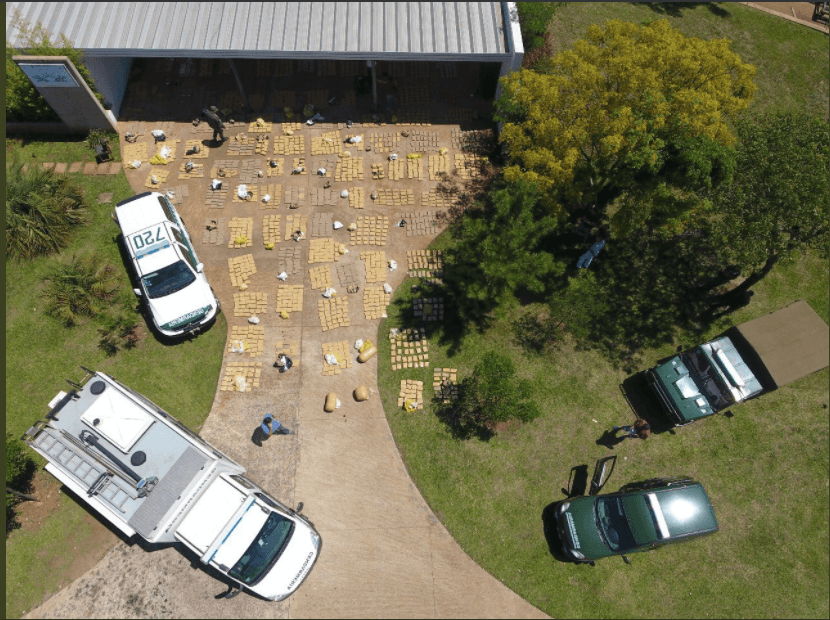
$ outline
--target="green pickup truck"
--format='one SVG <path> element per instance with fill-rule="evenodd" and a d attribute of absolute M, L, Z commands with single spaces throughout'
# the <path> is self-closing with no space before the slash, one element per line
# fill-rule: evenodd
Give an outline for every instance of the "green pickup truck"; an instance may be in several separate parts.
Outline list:
<path fill-rule="evenodd" d="M 676 426 L 682 426 L 715 414 L 731 406 L 764 394 L 828 366 L 830 343 L 827 325 L 805 301 L 798 301 L 778 311 L 758 318 L 733 328 L 725 334 L 690 351 L 679 354 L 646 371 L 646 379 L 657 397 L 660 407 Z"/>
<path fill-rule="evenodd" d="M 628 563 L 627 553 L 647 551 L 666 544 L 687 540 L 716 532 L 718 525 L 711 503 L 702 485 L 686 477 L 652 479 L 623 486 L 617 493 L 596 495 L 602 484 L 592 483 L 592 495 L 571 498 L 558 504 L 555 509 L 556 526 L 563 551 L 568 558 L 578 563 L 591 563 L 600 558 L 619 555 Z M 602 460 L 598 465 L 599 477 L 606 472 Z"/>

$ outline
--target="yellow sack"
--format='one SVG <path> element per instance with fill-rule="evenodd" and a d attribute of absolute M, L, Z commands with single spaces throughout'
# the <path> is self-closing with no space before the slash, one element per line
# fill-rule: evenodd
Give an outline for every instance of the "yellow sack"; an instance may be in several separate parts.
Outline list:
<path fill-rule="evenodd" d="M 417 402 L 411 399 L 410 400 L 406 400 L 404 404 L 404 409 L 408 412 L 415 411 L 417 408 Z"/>
<path fill-rule="evenodd" d="M 280 311 L 280 317 L 284 319 L 288 319 L 289 318 L 289 314 L 286 311 L 282 310 L 284 311 Z"/>
<path fill-rule="evenodd" d="M 359 348 L 359 352 L 363 352 L 374 346 L 371 342 L 371 341 L 366 340 Z"/>
<path fill-rule="evenodd" d="M 151 164 L 158 165 L 166 165 L 168 161 L 159 154 L 157 154 L 154 156 L 149 160 Z"/>
<path fill-rule="evenodd" d="M 422 158 L 422 156 L 421 154 L 413 153 L 414 154 L 409 154 L 407 155 L 407 159 L 413 160 Z"/>

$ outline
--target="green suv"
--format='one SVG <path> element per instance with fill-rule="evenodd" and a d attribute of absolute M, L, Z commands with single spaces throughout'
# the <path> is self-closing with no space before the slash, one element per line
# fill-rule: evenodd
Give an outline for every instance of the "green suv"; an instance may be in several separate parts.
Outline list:
<path fill-rule="evenodd" d="M 711 503 L 702 485 L 688 478 L 659 478 L 623 486 L 618 492 L 599 496 L 583 496 L 561 502 L 555 509 L 557 529 L 565 554 L 574 561 L 591 563 L 597 559 L 620 554 L 627 563 L 626 553 L 650 550 L 664 544 L 677 542 L 716 532 L 718 525 Z"/>

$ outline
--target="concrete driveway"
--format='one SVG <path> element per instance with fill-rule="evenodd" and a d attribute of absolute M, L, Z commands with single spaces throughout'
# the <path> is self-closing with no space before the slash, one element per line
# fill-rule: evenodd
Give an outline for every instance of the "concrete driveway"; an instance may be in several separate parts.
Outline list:
<path fill-rule="evenodd" d="M 384 280 L 395 288 L 405 279 L 408 250 L 424 249 L 434 237 L 412 221 L 408 229 L 394 225 L 406 213 L 431 210 L 426 199 L 437 183 L 429 178 L 429 157 L 447 147 L 447 162 L 455 167 L 454 125 L 398 125 L 345 127 L 335 122 L 291 128 L 291 137 L 304 137 L 303 152 L 292 154 L 279 122 L 258 134 L 250 124 L 238 122 L 226 132 L 230 140 L 212 149 L 204 126 L 166 121 L 167 145 L 177 144 L 176 160 L 152 168 L 168 173 L 159 190 L 171 189 L 229 323 L 229 346 L 235 331 L 253 327 L 247 320 L 255 303 L 262 303 L 258 328 L 243 336 L 250 353 L 238 354 L 226 349 L 219 389 L 201 435 L 247 468 L 249 476 L 286 504 L 305 503 L 304 513 L 315 525 L 324 540 L 321 556 L 310 576 L 294 596 L 281 603 L 264 602 L 244 592 L 233 600 L 214 599 L 226 586 L 194 559 L 173 548 L 148 551 L 137 543 L 120 542 L 95 568 L 30 613 L 28 617 L 387 617 L 540 617 L 545 616 L 471 561 L 433 514 L 408 475 L 394 441 L 377 392 L 377 357 L 358 365 L 353 343 L 358 339 L 377 341 L 378 320 L 364 314 L 364 290 L 384 283 L 369 283 L 361 252 L 380 251 L 399 264 Z M 317 302 L 325 302 L 309 269 L 327 266 L 338 298 L 348 300 L 348 325 L 323 330 Z M 360 218 L 388 216 L 384 245 L 353 245 L 346 226 Z M 422 152 L 422 177 L 395 179 L 382 140 L 394 139 L 404 164 L 407 153 Z M 324 343 L 345 342 L 352 366 L 335 375 L 324 375 Z M 259 364 L 259 385 L 243 393 L 226 389 L 236 373 L 228 367 L 241 362 Z M 270 412 L 295 433 L 256 444 L 255 430 L 265 412 Z M 228 259 L 250 256 L 256 267 L 244 291 L 231 282 Z M 309 263 L 312 246 L 327 238 L 346 245 L 350 253 L 329 255 L 327 262 Z M 348 134 L 363 135 L 362 145 L 342 145 L 352 156 L 313 153 L 327 146 L 323 133 L 342 144 Z M 159 147 L 149 134 L 154 123 L 125 123 L 120 132 L 136 131 L 150 158 Z M 208 189 L 212 169 L 236 170 L 224 179 L 227 196 L 219 201 Z M 230 227 L 234 218 L 252 221 L 250 244 L 229 248 L 237 235 Z M 288 217 L 308 217 L 305 239 L 299 242 L 285 239 Z M 152 170 L 145 160 L 140 170 L 126 170 L 135 192 L 145 191 Z M 272 366 L 278 350 L 290 351 L 295 366 L 282 375 Z M 279 239 L 267 250 L 262 231 L 280 215 Z M 362 179 L 342 181 L 347 161 L 361 159 Z M 233 200 L 238 183 L 247 182 L 257 199 L 241 203 Z M 179 179 L 185 160 L 203 165 L 203 176 Z M 364 209 L 355 208 L 339 192 L 363 188 Z M 198 140 L 206 157 L 189 158 L 184 155 L 187 140 Z M 350 394 L 360 384 L 376 391 L 367 402 L 356 402 Z M 343 405 L 332 413 L 323 412 L 324 398 L 335 391 Z M 291 175 L 295 157 L 305 157 L 305 175 Z M 294 307 L 286 320 L 277 313 L 277 301 Z M 302 286 L 302 301 L 287 294 L 288 285 Z M 429 150 L 417 151 L 416 138 L 426 138 Z M 281 170 L 269 170 L 271 158 L 283 160 Z M 280 184 L 269 205 L 260 198 Z M 373 179 L 373 164 L 384 171 L 384 180 Z M 392 190 L 375 202 L 369 195 L 378 190 Z M 266 293 L 267 300 L 236 296 L 242 294 Z M 357 281 L 359 292 L 347 294 L 347 283 Z M 305 193 L 297 209 L 288 208 L 298 195 Z M 282 270 L 290 273 L 284 284 L 275 278 Z M 328 167 L 326 178 L 314 174 L 322 166 Z M 345 225 L 337 231 L 330 224 L 336 219 Z M 266 148 L 254 140 L 268 136 Z M 216 220 L 217 228 L 207 231 L 209 220 Z M 410 200 L 413 204 L 378 204 Z"/>

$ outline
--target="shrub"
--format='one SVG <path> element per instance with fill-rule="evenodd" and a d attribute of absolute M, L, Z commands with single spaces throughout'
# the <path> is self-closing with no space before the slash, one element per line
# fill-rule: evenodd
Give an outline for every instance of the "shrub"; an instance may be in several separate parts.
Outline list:
<path fill-rule="evenodd" d="M 83 62 L 83 53 L 73 47 L 70 41 L 61 33 L 59 45 L 52 42 L 49 32 L 39 23 L 32 27 L 22 16 L 17 8 L 15 9 L 10 23 L 12 28 L 18 28 L 20 45 L 13 48 L 7 41 L 6 54 L 6 121 L 40 122 L 61 120 L 45 101 L 28 78 L 12 59 L 13 55 L 62 56 L 68 57 L 99 100 L 103 102 L 103 96 L 97 92 L 91 74 Z"/>
<path fill-rule="evenodd" d="M 520 20 L 520 26 L 524 47 L 526 53 L 544 45 L 546 41 L 548 23 L 555 13 L 557 7 L 564 3 L 544 2 L 518 2 L 517 7 Z"/>
<path fill-rule="evenodd" d="M 6 488 L 27 489 L 34 469 L 34 463 L 30 457 L 23 443 L 7 433 L 6 438 Z M 7 490 L 6 495 L 6 532 L 18 526 L 15 518 L 14 507 L 19 499 Z"/>
<path fill-rule="evenodd" d="M 22 164 L 16 163 L 7 170 L 6 197 L 6 257 L 30 258 L 55 251 L 66 246 L 70 230 L 86 221 L 86 208 L 81 187 L 69 177 L 58 175 L 50 170 L 35 166 L 24 171 Z"/>
<path fill-rule="evenodd" d="M 66 261 L 58 263 L 44 280 L 46 287 L 44 293 L 47 312 L 60 320 L 67 326 L 75 325 L 84 317 L 94 317 L 99 315 L 105 310 L 107 303 L 113 298 L 115 291 L 114 276 L 115 268 L 94 255 L 79 257 L 74 255 Z"/>
<path fill-rule="evenodd" d="M 130 350 L 136 347 L 139 341 L 138 324 L 133 315 L 120 314 L 113 318 L 109 319 L 103 327 L 97 330 L 100 338 L 98 347 L 109 357 L 116 355 L 121 348 Z"/>
<path fill-rule="evenodd" d="M 528 422 L 540 416 L 539 408 L 528 398 L 532 388 L 529 381 L 516 379 L 515 368 L 509 356 L 501 353 L 491 353 L 476 365 L 471 376 L 462 380 L 458 387 L 458 400 L 438 404 L 438 416 L 446 422 L 455 436 L 461 438 L 476 436 L 485 439 L 493 435 L 498 423 L 513 420 Z"/>

